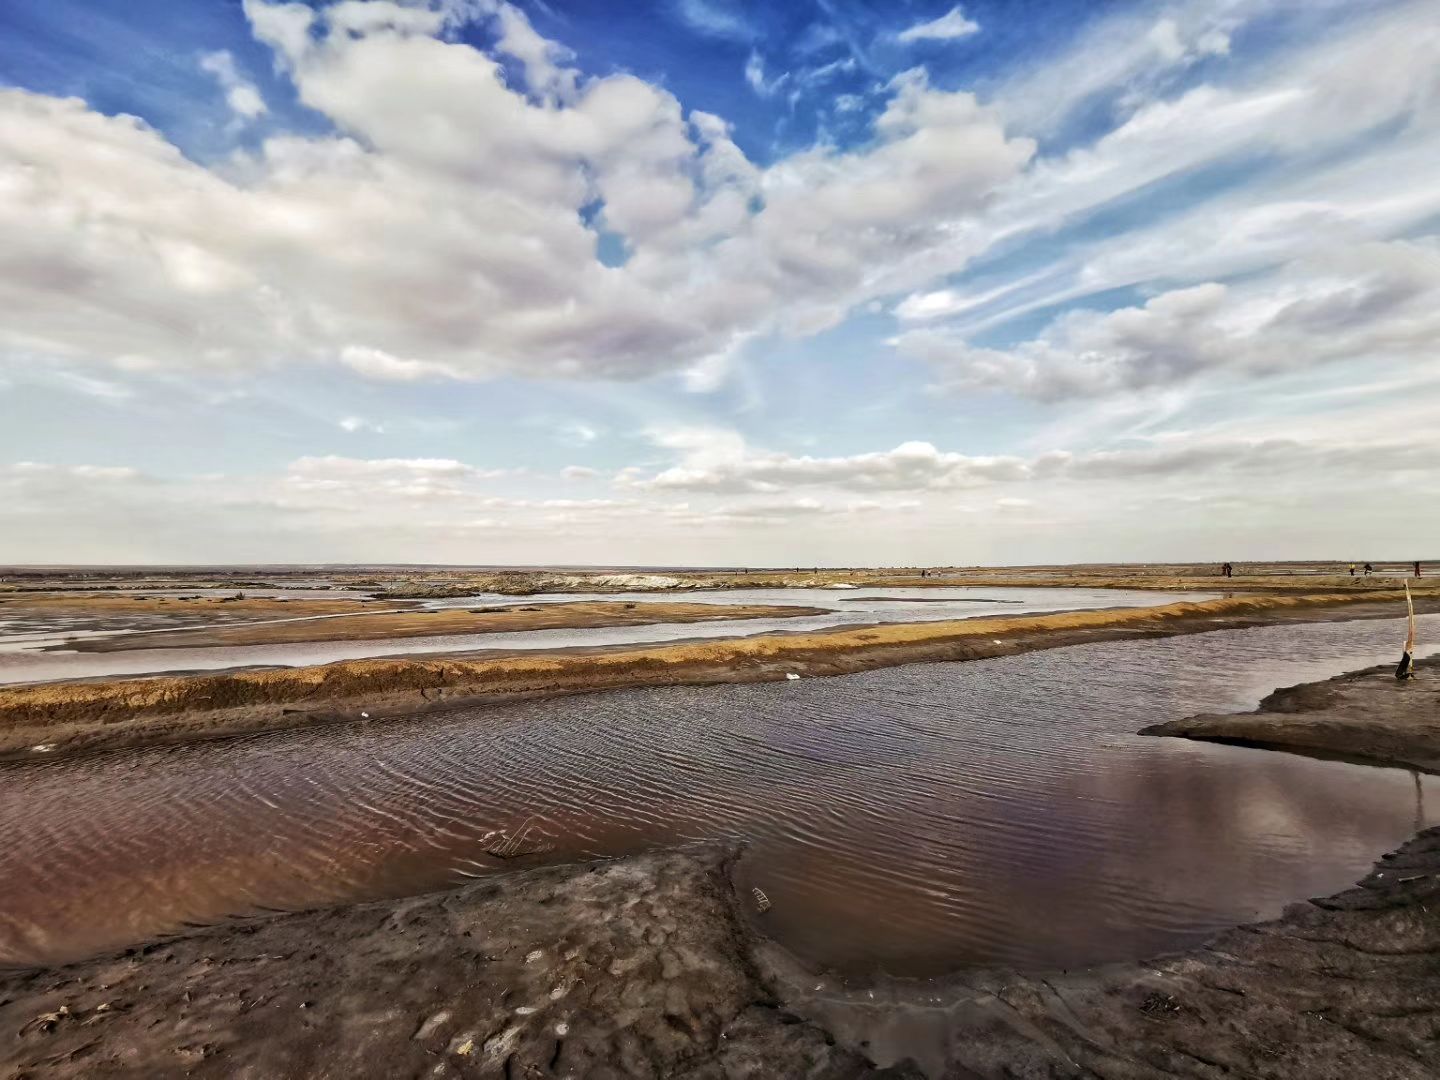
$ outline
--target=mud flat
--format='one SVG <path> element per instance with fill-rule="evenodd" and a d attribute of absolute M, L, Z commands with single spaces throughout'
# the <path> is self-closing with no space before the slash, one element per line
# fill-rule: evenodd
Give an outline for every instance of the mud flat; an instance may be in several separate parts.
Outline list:
<path fill-rule="evenodd" d="M 109 652 L 139 649 L 192 648 L 341 641 L 387 640 L 440 635 L 517 632 L 544 629 L 572 629 L 763 618 L 783 618 L 825 614 L 825 609 L 792 605 L 720 605 L 661 601 L 647 602 L 584 601 L 541 605 L 353 614 L 342 619 L 328 618 L 169 631 L 157 633 L 85 640 L 57 647 L 83 652 Z"/>
<path fill-rule="evenodd" d="M 825 676 L 919 662 L 988 658 L 1093 641 L 1176 635 L 1300 620 L 1393 616 L 1400 592 L 1270 596 L 1242 596 L 1153 607 L 886 625 L 805 633 L 765 635 L 648 647 L 426 658 L 352 660 L 317 666 L 193 675 L 0 687 L 0 758 L 181 741 L 350 720 L 405 716 L 432 709 L 632 686 L 692 685 L 780 680 L 793 676 Z"/>
<path fill-rule="evenodd" d="M 656 853 L 618 862 L 528 871 L 454 892 L 392 903 L 305 913 L 219 929 L 58 970 L 17 975 L 0 981 L 0 1064 L 8 1077 L 232 1077 L 557 1076 L 713 1078 L 748 1076 L 851 1078 L 916 1075 L 909 1070 L 879 1071 L 815 1026 L 781 1010 L 750 962 L 750 934 L 739 917 L 725 874 L 732 852 Z"/>
<path fill-rule="evenodd" d="M 1417 679 L 1406 681 L 1395 680 L 1393 665 L 1340 675 L 1328 681 L 1280 689 L 1265 698 L 1255 712 L 1244 714 L 1198 716 L 1148 727 L 1141 734 L 1212 740 L 1402 765 L 1432 773 L 1440 772 L 1440 660 L 1417 661 Z"/>
<path fill-rule="evenodd" d="M 216 595 L 176 596 L 138 596 L 113 593 L 84 594 L 76 593 L 37 594 L 29 593 L 0 594 L 0 620 L 23 628 L 97 631 L 131 629 L 162 629 L 239 623 L 251 621 L 334 616 L 411 608 L 417 605 L 404 600 L 381 602 L 372 600 L 220 596 Z"/>
<path fill-rule="evenodd" d="M 1274 1080 L 1423 1080 L 1440 1072 L 1440 830 L 1429 830 L 1386 858 L 1356 889 L 1293 906 L 1279 920 L 1231 930 L 1201 949 L 1160 961 L 1044 976 L 991 971 L 920 983 L 893 981 L 850 987 L 805 970 L 759 933 L 765 917 L 729 884 L 733 850 L 671 851 L 598 864 L 524 871 L 449 893 L 240 923 L 70 966 L 0 977 L 0 1067 L 16 1078 L 215 1076 L 660 1077 L 911 1077 L 1270 1078 Z"/>

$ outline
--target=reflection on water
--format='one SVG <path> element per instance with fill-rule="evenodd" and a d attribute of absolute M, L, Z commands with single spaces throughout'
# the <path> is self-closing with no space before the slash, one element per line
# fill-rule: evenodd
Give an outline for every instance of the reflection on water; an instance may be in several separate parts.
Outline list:
<path fill-rule="evenodd" d="M 1341 888 L 1440 806 L 1429 778 L 1418 793 L 1412 774 L 1260 751 L 1132 736 L 1144 724 L 1197 712 L 1249 708 L 1270 688 L 1395 658 L 1396 621 L 1296 625 L 1141 642 L 1095 644 L 972 663 L 916 665 L 841 678 L 743 686 L 636 690 L 469 710 L 403 721 L 295 732 L 14 767 L 5 771 L 0 807 L 0 960 L 24 962 L 64 959 L 226 914 L 421 891 L 517 864 L 493 857 L 495 834 L 531 817 L 553 860 L 622 853 L 693 838 L 737 838 L 751 844 L 740 873 L 773 899 L 766 928 L 812 961 L 851 970 L 926 974 L 966 964 L 1072 965 L 1140 956 L 1190 943 L 1227 924 L 1273 915 L 1288 901 Z M 1440 628 L 1440 617 L 1425 617 L 1422 638 Z"/>
<path fill-rule="evenodd" d="M 78 636 L 63 626 L 48 636 L 7 637 L 0 627 L 0 684 L 254 666 L 294 666 L 378 656 L 494 650 L 515 651 L 653 643 L 698 638 L 738 637 L 885 622 L 930 621 L 1065 610 L 1152 606 L 1213 598 L 1208 594 L 1185 594 L 1138 590 L 1074 589 L 990 589 L 984 588 L 839 589 L 766 589 L 699 591 L 660 596 L 654 593 L 562 594 L 519 598 L 486 593 L 427 604 L 437 609 L 504 603 L 515 605 L 577 601 L 622 601 L 640 604 L 667 600 L 717 605 L 772 604 L 834 608 L 824 615 L 799 617 L 477 634 L 445 635 L 404 639 L 276 645 L 159 649 L 104 653 L 40 652 L 40 646 L 58 645 Z"/>

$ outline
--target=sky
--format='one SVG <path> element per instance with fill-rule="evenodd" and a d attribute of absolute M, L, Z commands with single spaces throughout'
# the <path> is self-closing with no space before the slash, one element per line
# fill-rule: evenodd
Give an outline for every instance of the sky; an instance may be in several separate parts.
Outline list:
<path fill-rule="evenodd" d="M 315 0 L 5 0 L 0 28 L 0 563 L 284 562 L 792 566 L 1440 557 L 1440 0 L 971 0 L 786 0 Z"/>

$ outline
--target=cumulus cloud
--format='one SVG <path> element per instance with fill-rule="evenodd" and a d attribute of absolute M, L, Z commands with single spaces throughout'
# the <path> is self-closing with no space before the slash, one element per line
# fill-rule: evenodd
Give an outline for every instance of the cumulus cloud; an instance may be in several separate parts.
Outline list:
<path fill-rule="evenodd" d="M 1432 362 L 1434 340 L 1440 332 L 1440 244 L 1397 241 L 1343 249 L 1297 263 L 1276 279 L 1233 286 L 1213 282 L 1163 293 L 1141 305 L 1103 313 L 1080 309 L 1060 316 L 1036 337 L 1007 349 L 978 348 L 941 330 L 912 330 L 896 338 L 900 351 L 933 364 L 945 384 L 958 389 L 997 389 L 1047 401 L 1165 388 L 1208 375 L 1240 374 L 1254 377 L 1364 357 L 1373 361 Z"/>
<path fill-rule="evenodd" d="M 444 11 L 382 0 L 347 0 L 319 8 L 246 0 L 243 10 L 305 105 L 330 119 L 334 135 L 269 137 L 258 150 L 212 170 L 189 160 L 160 134 L 132 117 L 103 115 L 80 102 L 13 89 L 0 91 L 0 225 L 8 240 L 0 265 L 0 305 L 13 314 L 0 329 L 0 347 L 77 361 L 205 370 L 337 360 L 366 378 L 392 380 L 518 375 L 624 378 L 684 370 L 755 332 L 828 326 L 869 296 L 874 266 L 945 243 L 947 225 L 977 211 L 1034 153 L 969 94 L 935 90 L 917 73 L 896 82 L 870 146 L 846 152 L 825 145 L 762 170 L 747 160 L 717 116 L 685 112 L 671 93 L 626 73 L 584 80 L 518 11 L 500 2 L 467 9 L 489 20 L 526 84 L 513 88 L 497 56 L 445 37 Z M 601 228 L 624 241 L 625 265 L 608 266 L 597 257 Z M 208 61 L 226 79 L 234 64 Z"/>
<path fill-rule="evenodd" d="M 932 20 L 914 25 L 898 34 L 896 39 L 905 43 L 920 41 L 950 41 L 970 36 L 979 31 L 980 25 L 967 17 L 960 6 L 956 6 L 944 15 Z"/>
<path fill-rule="evenodd" d="M 1275 437 L 1259 439 L 1209 438 L 1172 438 L 1117 450 L 1049 451 L 1028 457 L 1014 455 L 976 456 L 941 450 L 928 442 L 910 441 L 887 451 L 826 457 L 749 449 L 737 433 L 704 429 L 655 434 L 657 444 L 680 452 L 681 462 L 652 474 L 635 467 L 621 472 L 619 486 L 648 493 L 739 494 L 771 496 L 807 488 L 853 493 L 963 491 L 999 485 L 1041 483 L 1048 481 L 1127 481 L 1227 473 L 1276 474 L 1297 470 L 1398 472 L 1426 469 L 1440 447 L 1432 436 L 1408 442 L 1322 440 Z M 1024 499 L 1009 497 L 1008 505 L 1028 505 Z"/>
<path fill-rule="evenodd" d="M 1025 465 L 1016 458 L 976 457 L 940 451 L 928 442 L 907 442 L 892 450 L 837 457 L 796 456 L 781 452 L 751 450 L 737 433 L 711 429 L 684 429 L 651 433 L 656 445 L 681 452 L 682 462 L 648 477 L 633 471 L 622 475 L 622 483 L 645 490 L 723 493 L 774 493 L 798 487 L 821 486 L 857 491 L 897 491 L 972 487 L 994 481 L 1022 479 Z"/>

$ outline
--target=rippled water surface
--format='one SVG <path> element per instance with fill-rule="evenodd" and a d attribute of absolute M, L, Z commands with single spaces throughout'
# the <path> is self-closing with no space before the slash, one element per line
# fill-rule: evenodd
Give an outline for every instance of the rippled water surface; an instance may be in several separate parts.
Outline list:
<path fill-rule="evenodd" d="M 1365 621 L 1230 631 L 1156 641 L 1094 644 L 971 663 L 916 665 L 839 678 L 741 686 L 636 690 L 461 711 L 403 721 L 330 728 L 11 767 L 0 772 L 0 960 L 19 963 L 65 959 L 228 914 L 421 891 L 518 865 L 492 856 L 497 830 L 554 846 L 519 863 L 625 853 L 688 839 L 735 838 L 750 843 L 739 874 L 773 899 L 766 928 L 812 961 L 849 970 L 923 974 L 967 964 L 1072 965 L 1140 956 L 1191 943 L 1225 925 L 1276 914 L 1286 902 L 1345 886 L 1440 807 L 1432 780 L 1407 773 L 1262 751 L 1133 736 L 1142 725 L 1194 713 L 1252 707 L 1269 689 L 1395 658 L 1399 623 Z M 1422 639 L 1440 630 L 1440 617 L 1424 617 Z"/>

